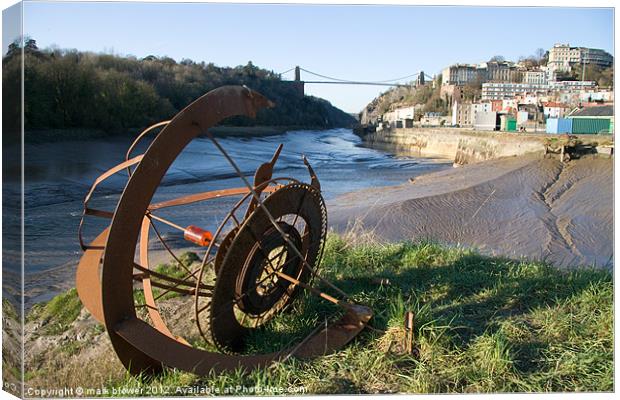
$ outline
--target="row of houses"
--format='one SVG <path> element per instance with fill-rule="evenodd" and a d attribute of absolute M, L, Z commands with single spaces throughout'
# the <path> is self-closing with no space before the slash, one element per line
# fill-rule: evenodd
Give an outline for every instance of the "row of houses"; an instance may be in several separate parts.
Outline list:
<path fill-rule="evenodd" d="M 556 118 L 563 117 L 571 111 L 571 107 L 567 104 L 555 102 L 529 103 L 524 103 L 514 99 L 506 99 L 502 100 L 496 100 L 478 103 L 473 103 L 454 102 L 452 108 L 451 125 L 461 127 L 475 127 L 478 116 L 486 113 L 507 114 L 517 115 L 526 111 L 529 120 L 537 120 L 541 122 L 548 118 Z"/>
<path fill-rule="evenodd" d="M 476 103 L 454 102 L 452 107 L 451 114 L 447 116 L 440 113 L 423 113 L 419 121 L 414 122 L 414 115 L 421 112 L 422 106 L 411 106 L 397 108 L 383 115 L 378 124 L 377 131 L 386 128 L 412 128 L 416 126 L 432 126 L 436 127 L 447 126 L 469 128 L 476 130 L 503 130 L 510 131 L 523 130 L 531 132 L 561 133 L 573 125 L 565 119 L 584 118 L 575 127 L 574 133 L 598 133 L 613 132 L 613 105 L 603 105 L 593 102 L 581 104 L 578 108 L 568 104 L 555 101 L 539 101 L 534 97 L 524 97 L 520 98 L 485 101 Z M 601 119 L 593 122 L 592 118 Z"/>
<path fill-rule="evenodd" d="M 548 133 L 576 133 L 580 134 L 603 133 L 612 133 L 614 124 L 613 105 L 593 105 L 588 107 L 574 108 L 562 103 L 550 102 L 535 104 L 514 103 L 513 101 L 497 101 L 471 104 L 454 102 L 452 113 L 452 125 L 459 127 L 470 127 L 476 130 L 499 130 L 514 131 L 518 130 L 535 131 L 544 130 Z M 573 124 L 573 119 L 580 119 Z"/>
<path fill-rule="evenodd" d="M 546 84 L 555 79 L 555 75 L 551 74 L 547 67 L 543 66 L 535 69 L 531 69 L 509 61 L 494 61 L 475 64 L 455 64 L 445 68 L 442 71 L 442 85 L 448 85 L 463 86 L 468 84 L 489 82 L 502 83 Z"/>
<path fill-rule="evenodd" d="M 450 118 L 437 112 L 422 112 L 424 105 L 418 105 L 416 106 L 408 106 L 397 108 L 382 115 L 378 122 L 378 130 L 384 129 L 382 127 L 406 128 L 412 128 L 414 125 L 414 116 L 417 112 L 422 115 L 417 125 L 424 126 L 442 126 L 450 124 Z"/>
<path fill-rule="evenodd" d="M 560 81 L 556 82 L 550 82 L 545 84 L 523 83 L 482 83 L 481 100 L 494 100 L 514 98 L 515 96 L 525 94 L 546 95 L 554 93 L 564 92 L 587 91 L 594 91 L 597 86 L 595 81 Z"/>
<path fill-rule="evenodd" d="M 497 83 L 521 83 L 525 85 L 546 85 L 556 81 L 558 74 L 570 72 L 575 65 L 595 65 L 601 67 L 608 67 L 613 65 L 613 56 L 602 49 L 579 47 L 572 47 L 568 44 L 557 44 L 549 50 L 547 64 L 533 68 L 528 65 L 506 61 L 490 61 L 477 64 L 455 64 L 442 69 L 442 85 L 448 85 L 463 86 L 474 82 L 484 83 L 488 82 Z"/>
<path fill-rule="evenodd" d="M 490 61 L 477 64 L 454 64 L 442 70 L 442 85 L 453 85 L 462 86 L 476 81 L 483 82 L 491 81 L 504 82 L 515 82 L 521 78 L 521 74 L 515 63 L 507 61 Z"/>

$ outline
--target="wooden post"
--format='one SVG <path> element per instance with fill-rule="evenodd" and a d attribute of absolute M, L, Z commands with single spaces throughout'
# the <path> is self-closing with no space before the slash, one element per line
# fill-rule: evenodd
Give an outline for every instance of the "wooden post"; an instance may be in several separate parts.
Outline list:
<path fill-rule="evenodd" d="M 414 317 L 413 312 L 407 311 L 405 314 L 405 329 L 406 333 L 405 338 L 405 345 L 406 351 L 409 355 L 413 352 L 414 330 Z"/>

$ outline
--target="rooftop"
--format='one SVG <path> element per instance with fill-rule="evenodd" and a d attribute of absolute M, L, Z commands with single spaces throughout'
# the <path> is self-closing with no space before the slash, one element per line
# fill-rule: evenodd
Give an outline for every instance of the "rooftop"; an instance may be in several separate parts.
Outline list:
<path fill-rule="evenodd" d="M 613 116 L 613 106 L 609 105 L 604 106 L 590 107 L 584 108 L 578 111 L 571 114 L 570 116 L 579 116 L 583 117 L 592 116 Z"/>
<path fill-rule="evenodd" d="M 569 108 L 569 106 L 563 103 L 557 102 L 543 102 L 543 106 L 546 107 L 554 107 L 565 108 Z"/>

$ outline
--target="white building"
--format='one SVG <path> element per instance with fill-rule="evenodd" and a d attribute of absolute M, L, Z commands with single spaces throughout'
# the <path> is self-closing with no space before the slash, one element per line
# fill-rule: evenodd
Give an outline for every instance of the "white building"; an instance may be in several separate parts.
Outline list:
<path fill-rule="evenodd" d="M 576 64 L 594 64 L 603 67 L 608 67 L 613 65 L 613 56 L 605 51 L 600 49 L 596 49 L 581 47 L 572 47 L 568 44 L 555 44 L 549 51 L 549 59 L 546 65 L 554 71 L 571 71 L 572 66 Z"/>
<path fill-rule="evenodd" d="M 481 103 L 475 103 L 471 105 L 471 116 L 473 123 L 475 129 L 482 130 L 493 130 L 495 129 L 497 113 L 492 111 L 492 103 L 488 102 L 483 102 Z"/>
<path fill-rule="evenodd" d="M 558 92 L 556 97 L 559 102 L 567 104 L 575 105 L 579 103 L 580 101 L 580 94 L 579 92 L 571 91 L 561 91 L 559 92 Z"/>
<path fill-rule="evenodd" d="M 549 85 L 552 90 L 585 90 L 592 89 L 596 87 L 596 82 L 592 81 L 556 81 L 554 82 L 550 82 Z"/>
<path fill-rule="evenodd" d="M 415 110 L 413 106 L 409 107 L 402 107 L 386 113 L 383 116 L 383 121 L 388 122 L 392 124 L 398 121 L 402 121 L 408 119 L 413 120 L 415 112 Z"/>
<path fill-rule="evenodd" d="M 538 104 L 544 100 L 545 101 L 547 100 L 547 96 L 543 96 L 534 94 L 528 94 L 524 95 L 521 95 L 517 96 L 515 100 L 520 104 L 534 104 L 534 105 Z"/>
<path fill-rule="evenodd" d="M 476 115 L 474 114 L 481 112 L 488 112 L 492 111 L 492 104 L 489 102 L 484 102 L 482 103 L 475 103 L 471 105 L 472 109 L 472 114 Z"/>
<path fill-rule="evenodd" d="M 546 71 L 524 71 L 523 76 L 522 83 L 529 84 L 540 85 L 544 85 L 548 83 L 548 77 Z"/>
<path fill-rule="evenodd" d="M 567 112 L 570 111 L 570 107 L 566 104 L 555 102 L 544 102 L 543 105 L 543 113 L 546 118 L 560 118 L 564 117 Z"/>
<path fill-rule="evenodd" d="M 472 112 L 472 108 L 470 103 L 466 103 L 454 101 L 452 109 L 452 118 L 451 122 L 453 126 L 468 127 L 473 126 Z"/>
<path fill-rule="evenodd" d="M 478 77 L 478 71 L 476 65 L 464 64 L 456 64 L 448 67 L 442 70 L 442 85 L 465 85 L 468 83 L 475 81 Z"/>
<path fill-rule="evenodd" d="M 496 129 L 498 125 L 498 117 L 497 112 L 489 111 L 481 111 L 476 113 L 473 117 L 474 125 L 474 130 L 479 130 L 492 131 Z"/>
<path fill-rule="evenodd" d="M 613 91 L 607 90 L 596 91 L 592 90 L 586 90 L 588 91 L 583 91 L 579 93 L 579 102 L 594 102 L 598 101 L 607 102 L 614 102 L 614 95 Z"/>
<path fill-rule="evenodd" d="M 579 48 L 572 47 L 568 44 L 555 44 L 549 51 L 549 56 L 547 64 L 548 67 L 555 71 L 571 71 L 571 65 L 577 63 L 581 61 Z"/>
<path fill-rule="evenodd" d="M 483 82 L 517 82 L 521 80 L 521 73 L 513 62 L 505 61 L 497 62 L 499 61 L 489 61 L 478 65 L 480 75 L 484 77 Z"/>
<path fill-rule="evenodd" d="M 515 97 L 516 95 L 537 94 L 544 94 L 550 89 L 548 85 L 521 83 L 482 83 L 482 100 L 500 100 Z"/>
<path fill-rule="evenodd" d="M 442 70 L 442 85 L 453 85 L 462 86 L 476 81 L 483 82 L 516 82 L 521 80 L 521 73 L 514 63 L 507 61 L 488 61 L 476 65 L 468 64 L 454 64 Z"/>

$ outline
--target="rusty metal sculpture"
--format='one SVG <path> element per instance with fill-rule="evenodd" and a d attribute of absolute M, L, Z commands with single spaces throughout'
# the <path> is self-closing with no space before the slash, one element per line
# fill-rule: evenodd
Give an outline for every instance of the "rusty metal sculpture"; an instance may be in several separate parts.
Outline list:
<path fill-rule="evenodd" d="M 265 97 L 245 87 L 227 86 L 208 92 L 171 119 L 152 126 L 141 133 L 128 150 L 125 161 L 109 170 L 96 179 L 85 199 L 78 239 L 85 252 L 77 268 L 76 285 L 80 299 L 96 320 L 104 324 L 119 359 L 131 373 L 156 373 L 166 366 L 200 374 L 260 366 L 292 356 L 308 358 L 332 352 L 346 344 L 364 328 L 372 315 L 370 308 L 351 303 L 346 294 L 316 273 L 321 260 L 327 227 L 326 208 L 321 194 L 319 181 L 307 160 L 303 159 L 311 178 L 310 185 L 288 177 L 274 178 L 272 173 L 283 145 L 277 148 L 271 161 L 260 165 L 251 184 L 208 129 L 223 119 L 235 115 L 254 117 L 259 109 L 273 105 Z M 204 192 L 156 203 L 150 203 L 167 170 L 191 140 L 200 135 L 206 135 L 244 182 L 245 187 Z M 248 332 L 262 326 L 289 306 L 301 290 L 306 290 L 342 307 L 344 315 L 327 326 L 315 329 L 312 334 L 294 346 L 269 354 L 241 355 Z M 182 227 L 158 214 L 158 210 L 232 196 L 241 197 L 213 234 L 195 226 Z M 193 296 L 194 319 L 201 336 L 221 351 L 211 352 L 190 345 L 187 340 L 171 331 L 160 312 L 159 301 L 167 292 Z M 156 227 L 155 221 L 182 231 L 185 239 L 206 249 L 199 268 L 191 269 L 179 259 Z M 122 171 L 126 171 L 129 178 L 114 212 L 95 209 L 88 204 L 99 183 Z M 160 272 L 149 266 L 149 237 L 151 230 L 183 271 L 182 277 Z M 86 215 L 107 218 L 112 222 L 89 244 L 85 244 L 82 233 Z M 136 145 L 150 133 L 161 129 L 143 154 L 131 157 Z M 317 289 L 312 283 L 318 279 L 345 299 L 338 299 Z M 143 304 L 135 304 L 134 284 L 140 285 L 144 295 Z M 136 311 L 144 307 L 147 311 L 141 319 Z"/>

